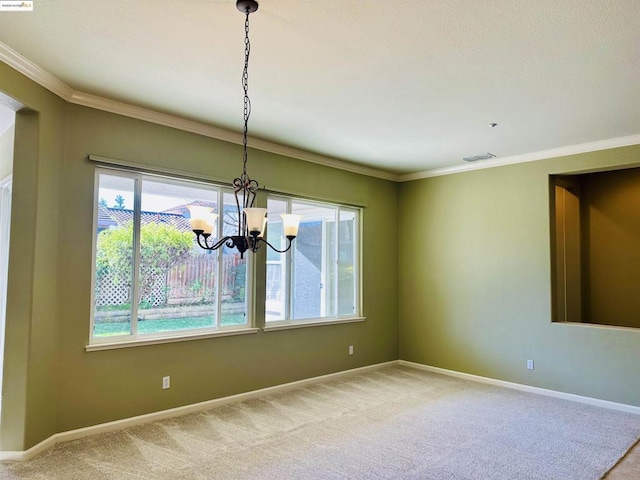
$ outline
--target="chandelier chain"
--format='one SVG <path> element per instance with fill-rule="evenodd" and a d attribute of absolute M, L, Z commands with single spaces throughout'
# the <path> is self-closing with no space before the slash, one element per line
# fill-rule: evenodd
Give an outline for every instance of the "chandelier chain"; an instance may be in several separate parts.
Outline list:
<path fill-rule="evenodd" d="M 258 182 L 250 179 L 247 173 L 247 165 L 248 155 L 247 148 L 248 122 L 251 112 L 251 104 L 248 93 L 248 68 L 250 52 L 249 27 L 249 14 L 258 10 L 258 2 L 254 0 L 236 0 L 236 8 L 245 14 L 244 66 L 242 74 L 242 85 L 244 93 L 244 102 L 243 115 L 244 119 L 243 134 L 243 170 L 241 175 L 232 181 L 236 206 L 237 230 L 237 235 L 225 235 L 218 239 L 213 236 L 215 225 L 221 215 L 227 211 L 224 207 L 219 215 L 212 213 L 213 208 L 204 207 L 205 212 L 199 211 L 203 207 L 197 206 L 190 206 L 191 220 L 192 229 L 196 236 L 198 245 L 205 250 L 217 250 L 225 246 L 231 249 L 236 248 L 241 260 L 246 250 L 255 253 L 263 243 L 276 252 L 283 253 L 289 250 L 297 234 L 299 220 L 295 220 L 296 215 L 288 215 L 290 225 L 284 231 L 288 243 L 284 249 L 280 250 L 268 242 L 263 236 L 267 220 L 265 208 L 254 208 L 253 206 L 259 186 Z"/>
<path fill-rule="evenodd" d="M 249 29 L 249 10 L 247 7 L 245 21 L 245 59 L 242 77 L 242 84 L 244 92 L 244 105 L 243 114 L 244 118 L 243 137 L 243 169 L 242 180 L 246 182 L 249 180 L 247 173 L 247 144 L 248 122 L 251 112 L 251 103 L 248 94 L 248 70 L 250 50 Z"/>

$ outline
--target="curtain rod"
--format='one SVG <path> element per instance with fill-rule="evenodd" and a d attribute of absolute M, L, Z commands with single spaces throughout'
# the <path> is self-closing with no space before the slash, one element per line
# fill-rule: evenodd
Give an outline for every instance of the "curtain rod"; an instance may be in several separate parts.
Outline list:
<path fill-rule="evenodd" d="M 164 176 L 169 175 L 175 178 L 203 183 L 213 183 L 220 186 L 232 186 L 231 182 L 222 178 L 203 174 L 195 174 L 177 169 L 163 167 L 125 160 L 89 154 L 87 158 L 93 163 L 107 167 L 122 169 L 154 175 Z M 276 195 L 290 196 L 303 199 L 314 201 L 334 203 L 360 208 L 366 208 L 366 204 L 346 200 L 333 197 L 314 196 L 307 193 L 284 189 L 274 189 L 261 186 L 258 192 L 264 192 Z"/>

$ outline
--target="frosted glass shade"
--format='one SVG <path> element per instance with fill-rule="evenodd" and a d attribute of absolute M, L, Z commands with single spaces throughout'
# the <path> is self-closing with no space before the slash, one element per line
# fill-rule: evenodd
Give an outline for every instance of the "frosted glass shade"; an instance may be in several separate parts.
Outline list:
<path fill-rule="evenodd" d="M 283 232 L 286 237 L 296 237 L 298 233 L 300 218 L 301 220 L 301 215 L 291 214 L 280 214 L 283 222 Z"/>
<path fill-rule="evenodd" d="M 267 208 L 245 208 L 244 211 L 248 230 L 249 234 L 257 233 L 258 235 L 262 232 L 267 211 Z"/>
<path fill-rule="evenodd" d="M 203 233 L 211 235 L 213 233 L 214 227 L 215 224 L 218 217 L 218 215 L 214 213 L 211 213 L 204 219 L 205 223 L 204 231 Z"/>
<path fill-rule="evenodd" d="M 205 233 L 212 233 L 214 224 L 218 214 L 212 213 L 212 207 L 198 206 L 193 205 L 187 207 L 190 212 L 190 224 L 192 230 L 201 230 Z"/>
<path fill-rule="evenodd" d="M 263 238 L 266 230 L 267 219 L 266 216 L 263 220 L 263 224 L 261 233 L 258 236 L 258 237 Z"/>

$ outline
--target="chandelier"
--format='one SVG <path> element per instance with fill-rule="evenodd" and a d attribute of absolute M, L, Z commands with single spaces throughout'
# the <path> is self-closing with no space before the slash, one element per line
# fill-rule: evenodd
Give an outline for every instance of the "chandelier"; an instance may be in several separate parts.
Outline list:
<path fill-rule="evenodd" d="M 283 253 L 291 248 L 293 239 L 297 237 L 300 216 L 291 214 L 281 214 L 282 219 L 283 231 L 288 243 L 285 249 L 279 250 L 264 239 L 267 221 L 267 209 L 253 207 L 259 185 L 257 181 L 250 179 L 247 173 L 247 144 L 248 122 L 251 111 L 251 105 L 248 93 L 248 67 L 250 50 L 249 31 L 249 14 L 255 12 L 258 8 L 258 3 L 254 0 L 236 0 L 236 6 L 245 16 L 245 48 L 244 67 L 242 77 L 242 84 L 244 95 L 243 162 L 243 170 L 241 175 L 233 180 L 237 219 L 237 235 L 230 235 L 217 239 L 212 236 L 218 215 L 213 212 L 213 208 L 202 206 L 189 206 L 191 227 L 196 237 L 198 245 L 205 250 L 216 250 L 225 245 L 229 248 L 236 248 L 240 254 L 241 259 L 247 250 L 255 253 L 260 247 L 264 243 L 276 252 Z"/>

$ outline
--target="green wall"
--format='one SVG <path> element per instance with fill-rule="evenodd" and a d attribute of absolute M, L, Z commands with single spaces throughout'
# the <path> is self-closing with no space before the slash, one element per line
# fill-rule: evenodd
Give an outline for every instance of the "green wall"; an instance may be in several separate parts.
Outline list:
<path fill-rule="evenodd" d="M 8 277 L 2 411 L 0 426 L 0 449 L 5 450 L 22 450 L 57 432 L 57 335 L 58 235 L 60 204 L 60 178 L 64 145 L 64 102 L 4 64 L 0 62 L 0 90 L 23 105 L 23 109 L 16 115 L 12 191 L 12 217 Z"/>
<path fill-rule="evenodd" d="M 397 288 L 397 257 L 392 247 L 397 226 L 397 184 L 259 151 L 249 151 L 249 174 L 269 189 L 290 192 L 328 201 L 344 202 L 363 206 L 363 284 L 364 322 L 323 326 L 104 351 L 85 352 L 89 337 L 93 194 L 95 165 L 86 158 L 92 154 L 144 164 L 152 168 L 170 168 L 191 175 L 231 180 L 241 172 L 241 146 L 64 102 L 0 63 L 0 90 L 31 108 L 17 116 L 15 157 L 12 238 L 11 242 L 3 410 L 0 450 L 23 450 L 56 433 L 348 369 L 398 359 Z M 171 390 L 161 390 L 161 376 L 171 375 Z M 257 283 L 264 283 L 264 264 L 257 269 Z M 355 345 L 355 355 L 347 355 L 348 345 Z M 263 293 L 258 293 L 257 305 L 264 301 Z M 258 327 L 264 323 L 263 316 L 257 317 Z"/>
<path fill-rule="evenodd" d="M 399 248 L 399 303 L 400 359 L 478 375 L 640 406 L 640 330 L 587 325 L 551 323 L 551 304 L 549 175 L 640 163 L 640 145 L 412 181 L 401 185 L 399 200 L 399 238 L 418 238 L 414 248 Z M 526 359 L 535 360 L 535 371 L 526 370 Z"/>
<path fill-rule="evenodd" d="M 440 367 L 640 406 L 638 370 L 640 331 L 585 325 L 551 323 L 550 237 L 548 175 L 639 163 L 640 146 L 603 151 L 396 184 L 264 152 L 250 150 L 249 173 L 268 188 L 331 201 L 363 205 L 363 297 L 365 322 L 279 331 L 86 353 L 89 334 L 94 166 L 86 157 L 91 154 L 181 171 L 190 175 L 230 180 L 240 172 L 242 147 L 193 134 L 67 103 L 0 62 L 0 90 L 26 106 L 16 117 L 12 205 L 13 215 L 9 273 L 3 409 L 0 427 L 0 450 L 25 450 L 55 433 L 352 368 L 401 358 Z M 172 389 L 161 390 L 161 376 L 172 375 Z M 264 284 L 264 266 L 257 268 L 257 285 Z M 534 371 L 525 370 L 525 360 L 531 358 L 537 363 Z M 355 355 L 347 356 L 347 345 L 355 345 Z M 265 322 L 258 307 L 258 327 Z"/>

